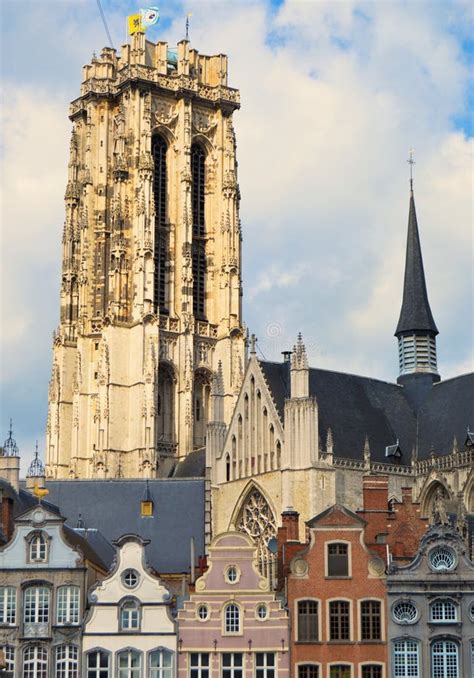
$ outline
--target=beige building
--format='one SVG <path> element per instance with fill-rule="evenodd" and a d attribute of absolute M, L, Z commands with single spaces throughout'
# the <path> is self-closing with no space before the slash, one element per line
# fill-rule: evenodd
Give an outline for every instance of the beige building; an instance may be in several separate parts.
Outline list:
<path fill-rule="evenodd" d="M 73 125 L 65 202 L 60 324 L 55 334 L 47 429 L 47 475 L 54 478 L 125 477 L 150 477 L 167 474 L 175 457 L 180 458 L 205 445 L 210 392 L 214 380 L 224 403 L 224 420 L 229 421 L 244 369 L 244 342 L 241 315 L 241 240 L 235 135 L 231 116 L 239 106 L 239 92 L 227 85 L 227 58 L 223 55 L 203 56 L 182 40 L 174 51 L 164 42 L 153 44 L 138 32 L 118 57 L 109 47 L 84 68 L 80 97 L 71 103 L 70 116 Z"/>

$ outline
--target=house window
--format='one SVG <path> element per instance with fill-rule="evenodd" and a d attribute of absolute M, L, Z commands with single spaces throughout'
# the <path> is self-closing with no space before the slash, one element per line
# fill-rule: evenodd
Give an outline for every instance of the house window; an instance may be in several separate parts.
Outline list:
<path fill-rule="evenodd" d="M 437 641 L 432 645 L 431 657 L 432 667 L 432 678 L 457 678 L 460 676 L 459 667 L 458 647 L 454 642 L 447 640 Z"/>
<path fill-rule="evenodd" d="M 243 674 L 243 653 L 222 653 L 222 669 L 221 678 L 242 678 Z"/>
<path fill-rule="evenodd" d="M 382 678 L 382 665 L 364 665 L 361 669 L 361 678 Z"/>
<path fill-rule="evenodd" d="M 78 678 L 78 647 L 71 645 L 61 645 L 56 648 L 55 657 L 55 678 Z"/>
<path fill-rule="evenodd" d="M 15 670 L 15 647 L 8 645 L 0 646 L 0 651 L 3 651 L 4 655 L 6 675 L 11 674 L 13 677 Z"/>
<path fill-rule="evenodd" d="M 341 641 L 350 640 L 350 604 L 346 601 L 333 601 L 329 603 L 330 638 L 331 641 Z"/>
<path fill-rule="evenodd" d="M 419 646 L 417 642 L 413 640 L 408 639 L 395 641 L 393 648 L 393 678 L 420 678 Z"/>
<path fill-rule="evenodd" d="M 446 600 L 437 600 L 430 605 L 430 621 L 438 623 L 448 622 L 453 622 L 457 621 L 457 606 L 452 601 Z"/>
<path fill-rule="evenodd" d="M 330 678 L 351 678 L 351 666 L 343 664 L 333 665 L 330 668 Z"/>
<path fill-rule="evenodd" d="M 267 605 L 264 603 L 262 603 L 257 606 L 256 613 L 257 618 L 259 621 L 263 621 L 267 619 L 269 615 L 269 611 Z"/>
<path fill-rule="evenodd" d="M 238 606 L 233 603 L 229 603 L 225 608 L 225 632 L 229 634 L 235 634 L 240 632 L 240 611 Z"/>
<path fill-rule="evenodd" d="M 190 653 L 190 678 L 209 678 L 209 653 Z"/>
<path fill-rule="evenodd" d="M 314 642 L 318 640 L 318 602 L 311 600 L 298 601 L 298 632 L 297 636 L 299 642 Z"/>
<path fill-rule="evenodd" d="M 58 588 L 57 601 L 57 625 L 72 624 L 79 624 L 80 590 L 78 586 L 62 586 Z"/>
<path fill-rule="evenodd" d="M 328 577 L 345 577 L 349 576 L 348 551 L 348 545 L 343 543 L 335 543 L 326 545 L 327 547 Z"/>
<path fill-rule="evenodd" d="M 153 502 L 151 501 L 141 501 L 141 516 L 144 517 L 149 517 L 153 515 Z"/>
<path fill-rule="evenodd" d="M 149 660 L 149 670 L 150 668 L 149 678 L 172 678 L 172 672 L 173 656 L 171 651 L 164 649 L 151 652 Z"/>
<path fill-rule="evenodd" d="M 45 562 L 47 559 L 47 543 L 45 538 L 42 533 L 36 533 L 31 537 L 30 542 L 30 562 Z"/>
<path fill-rule="evenodd" d="M 33 645 L 25 648 L 23 656 L 23 669 L 22 678 L 48 678 L 48 654 L 46 648 L 38 645 Z"/>
<path fill-rule="evenodd" d="M 122 580 L 125 586 L 130 589 L 134 588 L 138 585 L 139 581 L 139 574 L 136 570 L 132 569 L 126 569 L 122 576 Z"/>
<path fill-rule="evenodd" d="M 256 678 L 275 678 L 275 654 L 271 652 L 257 652 L 255 658 L 256 674 Z"/>
<path fill-rule="evenodd" d="M 448 571 L 454 568 L 456 561 L 455 554 L 449 547 L 441 546 L 433 549 L 432 550 L 429 555 L 429 561 L 432 568 L 437 571 Z"/>
<path fill-rule="evenodd" d="M 110 674 L 110 654 L 101 649 L 91 652 L 87 656 L 87 678 L 109 678 Z"/>
<path fill-rule="evenodd" d="M 49 619 L 50 591 L 46 586 L 31 586 L 26 589 L 24 595 L 24 623 L 47 623 Z"/>
<path fill-rule="evenodd" d="M 200 621 L 207 621 L 209 618 L 209 610 L 207 605 L 205 604 L 199 604 L 196 611 L 197 617 Z"/>
<path fill-rule="evenodd" d="M 312 664 L 302 664 L 298 666 L 298 678 L 319 678 L 319 666 Z"/>
<path fill-rule="evenodd" d="M 378 601 L 368 600 L 370 601 L 362 601 L 361 606 L 361 636 L 362 640 L 371 641 L 381 640 L 381 603 Z"/>
<path fill-rule="evenodd" d="M 16 621 L 16 591 L 14 587 L 8 586 L 0 587 L 0 624 L 7 625 L 14 625 Z"/>
<path fill-rule="evenodd" d="M 140 678 L 141 674 L 141 653 L 132 649 L 130 650 L 123 651 L 118 654 L 118 678 Z"/>
<path fill-rule="evenodd" d="M 227 582 L 233 584 L 237 582 L 239 577 L 239 573 L 236 567 L 234 566 L 229 566 L 226 571 L 225 576 Z"/>
<path fill-rule="evenodd" d="M 400 624 L 411 624 L 416 622 L 418 616 L 418 612 L 416 606 L 410 601 L 400 601 L 393 606 L 392 613 L 393 619 Z"/>
<path fill-rule="evenodd" d="M 140 612 L 138 604 L 134 600 L 130 600 L 123 603 L 121 607 L 120 614 L 120 629 L 126 631 L 139 629 L 140 621 Z"/>

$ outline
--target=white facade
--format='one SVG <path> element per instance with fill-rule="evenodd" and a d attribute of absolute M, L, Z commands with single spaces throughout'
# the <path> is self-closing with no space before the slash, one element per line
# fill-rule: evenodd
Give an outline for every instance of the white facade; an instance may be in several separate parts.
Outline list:
<path fill-rule="evenodd" d="M 177 638 L 175 624 L 170 613 L 171 596 L 168 590 L 148 569 L 145 562 L 144 550 L 145 542 L 135 535 L 126 535 L 117 542 L 119 548 L 116 563 L 110 575 L 89 594 L 90 609 L 84 624 L 83 645 L 83 659 L 84 675 L 88 678 L 140 678 L 145 675 L 151 678 L 172 678 L 176 671 L 176 660 Z"/>

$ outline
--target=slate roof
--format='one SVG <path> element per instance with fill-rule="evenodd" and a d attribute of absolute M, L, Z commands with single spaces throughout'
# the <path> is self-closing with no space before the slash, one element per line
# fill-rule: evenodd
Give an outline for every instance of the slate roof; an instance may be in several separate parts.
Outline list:
<path fill-rule="evenodd" d="M 148 479 L 148 489 L 153 501 L 153 517 L 141 517 L 140 506 L 146 487 L 145 480 L 49 480 L 46 485 L 50 492 L 49 497 L 60 506 L 69 526 L 74 528 L 81 519 L 85 528 L 96 528 L 110 543 L 125 534 L 135 534 L 150 541 L 145 550 L 148 565 L 161 574 L 188 572 L 190 565 L 190 540 L 194 536 L 196 556 L 204 555 L 205 513 L 205 484 L 203 479 L 168 479 Z"/>
<path fill-rule="evenodd" d="M 14 517 L 18 516 L 25 512 L 34 506 L 38 504 L 38 499 L 31 493 L 20 487 L 19 492 L 17 492 L 7 480 L 0 478 L 0 490 L 2 491 L 3 495 L 13 500 L 13 513 Z M 41 504 L 51 512 L 55 513 L 59 516 L 60 512 L 58 507 L 50 501 L 42 499 Z"/>
<path fill-rule="evenodd" d="M 467 425 L 474 427 L 474 373 L 434 384 L 417 413 L 408 398 L 403 386 L 365 377 L 319 369 L 309 368 L 309 392 L 317 398 L 318 406 L 320 445 L 325 450 L 328 428 L 332 431 L 334 456 L 354 459 L 363 459 L 364 443 L 367 436 L 373 461 L 386 462 L 385 450 L 388 445 L 395 445 L 398 438 L 401 452 L 400 464 L 410 464 L 413 450 L 417 449 L 418 460 L 427 459 L 433 446 L 438 456 L 451 453 L 454 435 L 461 448 L 465 438 Z M 283 421 L 284 400 L 289 397 L 289 364 L 261 361 L 260 365 L 271 392 L 280 417 Z"/>
<path fill-rule="evenodd" d="M 87 531 L 85 530 L 80 531 L 73 529 L 67 525 L 63 525 L 63 529 L 66 539 L 71 546 L 79 548 L 85 558 L 107 572 L 112 564 L 115 553 L 114 547 L 96 530 Z"/>
<path fill-rule="evenodd" d="M 427 331 L 438 335 L 438 331 L 429 304 L 424 271 L 414 198 L 412 191 L 410 198 L 404 284 L 402 305 L 399 319 L 395 335 L 416 331 Z"/>
<path fill-rule="evenodd" d="M 203 477 L 205 476 L 205 469 L 206 457 L 205 448 L 201 448 L 190 453 L 181 461 L 176 466 L 173 473 L 173 477 L 180 478 Z"/>

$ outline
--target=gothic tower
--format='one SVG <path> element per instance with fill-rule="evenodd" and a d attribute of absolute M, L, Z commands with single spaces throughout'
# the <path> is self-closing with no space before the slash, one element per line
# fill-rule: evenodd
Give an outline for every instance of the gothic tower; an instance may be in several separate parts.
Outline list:
<path fill-rule="evenodd" d="M 211 386 L 218 369 L 224 420 L 229 421 L 242 378 L 244 342 L 241 314 L 241 238 L 235 137 L 231 115 L 239 106 L 239 92 L 227 86 L 227 56 L 202 56 L 184 40 L 173 50 L 165 42 L 151 43 L 139 32 L 124 46 L 120 57 L 108 47 L 85 68 L 80 97 L 71 103 L 72 130 L 64 228 L 60 323 L 54 339 L 47 431 L 47 475 L 57 478 L 143 477 L 166 474 L 175 460 L 205 445 Z"/>

